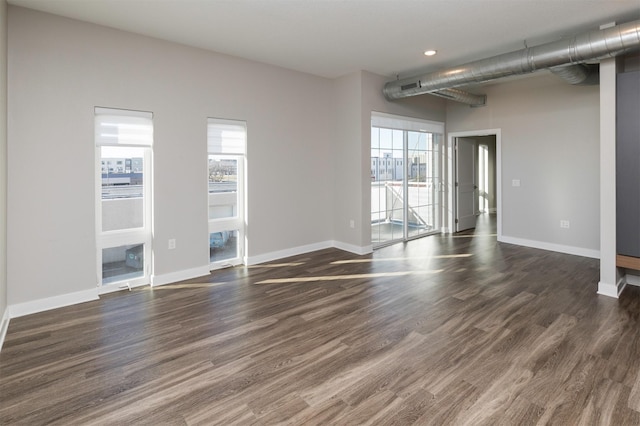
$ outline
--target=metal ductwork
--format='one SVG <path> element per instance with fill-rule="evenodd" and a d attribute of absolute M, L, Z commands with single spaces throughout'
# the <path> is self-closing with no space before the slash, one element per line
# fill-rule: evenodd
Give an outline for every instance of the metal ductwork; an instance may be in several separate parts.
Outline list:
<path fill-rule="evenodd" d="M 425 74 L 421 76 L 386 82 L 383 92 L 388 101 L 423 94 L 432 94 L 451 98 L 458 101 L 449 91 L 454 88 L 475 83 L 481 83 L 508 76 L 525 74 L 544 69 L 548 69 L 573 84 L 588 84 L 598 77 L 586 63 L 616 56 L 640 48 L 640 20 L 585 33 L 573 37 L 472 62 L 456 67 Z M 472 105 L 481 105 L 484 103 L 473 103 L 461 100 Z M 463 95 L 478 96 L 461 91 Z"/>
<path fill-rule="evenodd" d="M 486 105 L 486 95 L 478 95 L 467 92 L 453 88 L 448 89 L 443 89 L 438 91 L 432 92 L 429 94 L 452 100 L 471 105 L 472 106 L 482 106 Z"/>
<path fill-rule="evenodd" d="M 599 84 L 599 65 L 595 64 L 576 64 L 578 65 L 573 65 L 554 67 L 549 68 L 550 71 L 572 85 L 594 85 Z"/>

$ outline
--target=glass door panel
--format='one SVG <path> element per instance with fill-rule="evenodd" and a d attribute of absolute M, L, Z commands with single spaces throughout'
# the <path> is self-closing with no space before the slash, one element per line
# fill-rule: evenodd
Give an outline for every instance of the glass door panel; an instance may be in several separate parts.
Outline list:
<path fill-rule="evenodd" d="M 430 133 L 408 131 L 408 149 L 409 169 L 407 206 L 409 211 L 408 229 L 410 238 L 434 232 L 439 228 L 439 223 L 435 222 L 439 205 L 439 199 L 438 195 L 439 187 L 438 147 L 434 142 L 434 135 Z"/>
<path fill-rule="evenodd" d="M 404 132 L 400 130 L 380 128 L 372 128 L 371 157 L 371 165 L 372 235 L 372 244 L 379 245 L 404 238 L 403 182 L 405 177 L 404 158 Z"/>

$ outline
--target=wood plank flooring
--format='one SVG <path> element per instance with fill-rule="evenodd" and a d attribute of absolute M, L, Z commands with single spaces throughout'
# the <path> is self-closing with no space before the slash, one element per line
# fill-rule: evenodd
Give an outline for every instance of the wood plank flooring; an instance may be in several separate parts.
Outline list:
<path fill-rule="evenodd" d="M 218 271 L 208 277 L 165 286 L 110 294 L 96 301 L 12 320 L 0 358 L 0 424 L 105 425 L 232 425 L 319 425 L 410 425 L 532 425 L 537 424 L 640 425 L 640 288 L 628 288 L 619 300 L 597 296 L 598 260 L 497 243 L 492 222 L 485 217 L 476 230 L 456 236 L 435 236 L 384 248 L 364 257 L 330 249 L 253 267 L 240 267 Z"/>

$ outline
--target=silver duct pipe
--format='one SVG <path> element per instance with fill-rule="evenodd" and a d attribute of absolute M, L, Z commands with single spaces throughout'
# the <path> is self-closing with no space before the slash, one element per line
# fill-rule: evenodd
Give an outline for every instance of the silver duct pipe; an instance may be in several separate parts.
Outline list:
<path fill-rule="evenodd" d="M 432 92 L 429 94 L 452 100 L 467 104 L 471 106 L 482 106 L 486 105 L 486 95 L 478 95 L 469 93 L 455 88 L 449 89 L 443 89 L 438 91 Z"/>
<path fill-rule="evenodd" d="M 579 64 L 589 61 L 595 61 L 609 57 L 613 57 L 640 47 L 640 20 L 581 34 L 573 37 L 472 62 L 456 67 L 430 73 L 417 77 L 387 82 L 383 90 L 385 97 L 390 100 L 425 94 L 475 83 L 480 83 L 504 77 L 529 73 L 542 69 Z"/>
<path fill-rule="evenodd" d="M 599 83 L 599 66 L 595 64 L 585 65 L 587 64 L 578 64 L 576 65 L 572 65 L 548 68 L 551 72 L 573 85 L 595 85 Z"/>

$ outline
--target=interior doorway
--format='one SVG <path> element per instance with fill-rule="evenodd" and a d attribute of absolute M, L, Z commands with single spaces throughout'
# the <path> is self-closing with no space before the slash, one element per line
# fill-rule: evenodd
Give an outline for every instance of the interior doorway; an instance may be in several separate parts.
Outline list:
<path fill-rule="evenodd" d="M 448 138 L 449 152 L 449 177 L 450 185 L 449 200 L 450 206 L 448 219 L 452 232 L 459 232 L 469 229 L 475 228 L 478 218 L 482 215 L 495 215 L 498 240 L 502 235 L 501 188 L 501 146 L 500 129 L 492 129 L 467 132 L 454 132 L 449 134 Z"/>

